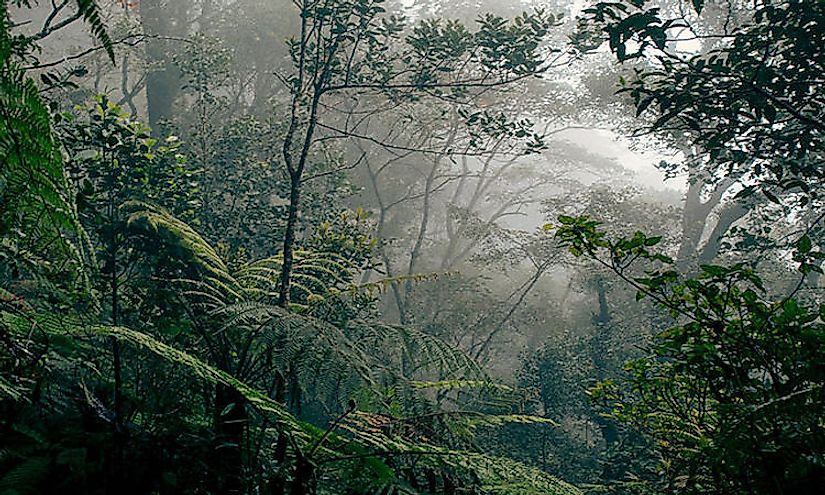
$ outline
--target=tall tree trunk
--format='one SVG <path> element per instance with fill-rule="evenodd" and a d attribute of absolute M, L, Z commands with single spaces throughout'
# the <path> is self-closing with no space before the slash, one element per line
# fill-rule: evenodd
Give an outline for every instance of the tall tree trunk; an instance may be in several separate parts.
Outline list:
<path fill-rule="evenodd" d="M 156 129 L 162 121 L 171 119 L 174 114 L 174 105 L 181 88 L 181 74 L 172 62 L 168 52 L 171 41 L 164 38 L 185 36 L 187 27 L 185 16 L 188 2 L 183 0 L 141 0 L 140 5 L 140 18 L 144 33 L 150 38 L 146 44 L 146 55 L 148 63 L 152 65 L 146 78 L 147 113 L 150 127 Z"/>
<path fill-rule="evenodd" d="M 215 492 L 223 494 L 243 494 L 243 457 L 242 453 L 244 434 L 248 420 L 244 397 L 233 388 L 218 384 L 215 390 L 215 457 L 211 469 L 214 474 Z"/>
<path fill-rule="evenodd" d="M 605 380 L 608 363 L 607 358 L 609 352 L 609 347 L 611 332 L 611 317 L 607 299 L 607 289 L 603 280 L 600 275 L 596 281 L 599 312 L 594 318 L 594 333 L 591 337 L 591 356 L 597 381 Z M 595 415 L 594 418 L 607 445 L 611 445 L 619 440 L 619 433 L 615 423 L 599 415 Z M 612 474 L 608 465 L 602 475 L 604 479 L 611 479 Z"/>
<path fill-rule="evenodd" d="M 688 274 L 697 272 L 698 265 L 712 262 L 719 252 L 722 238 L 734 223 L 747 213 L 748 209 L 739 203 L 722 201 L 724 195 L 737 180 L 730 178 L 722 179 L 712 190 L 706 193 L 708 197 L 706 201 L 702 201 L 706 177 L 702 171 L 692 173 L 689 179 L 689 186 L 686 193 L 682 217 L 682 239 L 677 256 L 676 265 L 680 272 Z M 701 243 L 705 230 L 710 227 L 709 222 L 713 218 L 711 213 L 719 207 L 719 215 L 704 246 Z"/>
<path fill-rule="evenodd" d="M 283 307 L 287 307 L 290 299 L 290 293 L 291 277 L 293 266 L 293 256 L 300 199 L 301 176 L 292 172 L 291 178 L 290 203 L 288 207 L 288 215 L 286 229 L 284 236 L 283 249 L 283 260 L 281 276 L 281 283 L 278 304 Z"/>
<path fill-rule="evenodd" d="M 441 158 L 439 157 L 435 162 L 425 181 L 422 206 L 422 215 L 418 231 L 414 245 L 410 253 L 410 257 L 407 270 L 407 276 L 413 276 L 416 272 L 417 268 L 428 229 L 432 189 L 432 184 L 440 164 Z M 404 307 L 407 308 L 412 290 L 412 280 L 408 278 L 405 282 L 404 289 Z"/>
<path fill-rule="evenodd" d="M 705 245 L 697 257 L 700 264 L 710 264 L 717 257 L 721 249 L 722 240 L 733 224 L 746 215 L 749 211 L 746 207 L 739 203 L 729 203 L 720 212 L 716 223 Z"/>
<path fill-rule="evenodd" d="M 706 205 L 701 202 L 701 192 L 704 184 L 698 177 L 692 176 L 686 194 L 683 208 L 681 225 L 682 237 L 677 256 L 677 267 L 683 272 L 688 270 L 694 263 L 700 241 L 702 236 L 709 211 Z"/>

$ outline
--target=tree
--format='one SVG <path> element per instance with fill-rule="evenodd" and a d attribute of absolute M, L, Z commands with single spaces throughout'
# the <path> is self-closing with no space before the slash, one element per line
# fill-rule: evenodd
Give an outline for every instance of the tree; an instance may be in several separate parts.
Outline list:
<path fill-rule="evenodd" d="M 809 194 L 820 177 L 824 131 L 821 73 L 825 65 L 822 21 L 825 14 L 821 2 L 813 3 L 758 1 L 751 8 L 733 2 L 714 30 L 696 20 L 719 14 L 716 6 L 702 1 L 692 1 L 691 10 L 671 14 L 644 1 L 634 2 L 600 3 L 586 10 L 588 21 L 601 28 L 619 62 L 643 58 L 653 62 L 648 68 L 639 69 L 623 90 L 632 97 L 638 114 L 655 110 L 656 118 L 647 129 L 651 131 L 680 132 L 709 155 L 711 166 L 705 180 L 719 180 L 723 177 L 746 178 L 748 182 L 740 198 L 760 189 L 771 201 L 778 191 L 794 190 Z M 697 55 L 682 49 L 682 44 L 698 39 L 711 41 L 711 49 Z"/>
<path fill-rule="evenodd" d="M 588 20 L 600 28 L 620 61 L 645 60 L 622 91 L 632 96 L 638 114 L 651 113 L 654 119 L 642 131 L 690 143 L 694 159 L 686 161 L 693 178 L 689 192 L 696 218 L 685 227 L 696 239 L 707 214 L 738 181 L 741 192 L 720 210 L 718 223 L 700 257 L 699 275 L 693 278 L 679 275 L 670 257 L 653 249 L 662 239 L 639 233 L 610 239 L 590 217 L 562 216 L 556 238 L 574 254 L 597 261 L 671 315 L 675 325 L 657 335 L 646 356 L 628 364 L 624 380 L 605 380 L 592 393 L 611 417 L 642 433 L 662 461 L 652 485 L 670 493 L 813 493 L 822 481 L 822 439 L 813 424 L 821 420 L 823 378 L 819 373 L 822 357 L 808 345 L 822 338 L 821 317 L 816 306 L 799 295 L 810 273 L 819 273 L 822 254 L 815 247 L 818 171 L 811 164 L 821 160 L 821 114 L 822 82 L 807 75 L 810 69 L 821 73 L 822 51 L 808 45 L 823 16 L 819 6 L 804 9 L 794 2 L 757 2 L 749 10 L 734 2 L 718 9 L 714 4 L 693 1 L 690 9 L 649 7 L 648 2 L 600 3 L 587 10 Z M 718 237 L 752 205 L 736 203 L 758 191 L 775 204 L 790 199 L 798 215 L 816 217 L 792 238 L 793 259 L 798 266 L 797 283 L 789 290 L 767 286 L 748 263 L 720 266 L 708 264 L 720 247 Z M 685 41 L 703 39 L 711 48 L 697 53 L 683 50 Z M 752 237 L 760 234 L 739 228 L 739 235 Z M 704 205 L 697 204 L 705 191 L 709 197 Z M 720 22 L 704 22 L 715 16 Z M 778 269 L 787 272 L 789 262 Z"/>
<path fill-rule="evenodd" d="M 548 425 L 545 419 L 509 413 L 511 391 L 491 383 L 471 358 L 416 328 L 388 325 L 371 319 L 379 283 L 358 286 L 353 279 L 369 264 L 374 244 L 361 212 L 330 219 L 294 247 L 288 309 L 279 305 L 284 254 L 251 261 L 209 242 L 184 220 L 197 218 L 192 192 L 197 180 L 174 137 L 156 141 L 145 127 L 103 96 L 74 113 L 52 114 L 32 80 L 13 57 L 4 58 L 0 84 L 3 109 L 0 146 L 4 197 L 0 243 L 0 432 L 5 453 L 0 461 L 0 489 L 27 492 L 50 490 L 93 493 L 372 493 L 384 491 L 475 492 L 577 494 L 577 489 L 541 471 L 480 451 L 473 443 L 473 430 L 511 422 Z M 15 38 L 4 8 L 0 49 L 10 52 Z M 431 376 L 456 377 L 447 381 L 428 381 Z"/>
<path fill-rule="evenodd" d="M 565 287 L 556 294 L 538 296 L 546 306 L 550 301 L 559 306 L 558 315 L 536 336 L 534 345 L 527 347 L 524 361 L 518 375 L 519 383 L 532 393 L 534 411 L 560 422 L 563 426 L 533 440 L 556 446 L 548 449 L 555 454 L 545 461 L 554 472 L 564 472 L 566 478 L 586 483 L 608 484 L 622 479 L 647 459 L 635 451 L 638 434 L 622 429 L 614 419 L 605 417 L 602 410 L 588 399 L 586 391 L 596 383 L 621 377 L 623 362 L 640 356 L 640 349 L 665 325 L 670 324 L 669 318 L 649 305 L 638 303 L 625 285 L 615 280 L 610 272 L 589 259 L 571 261 L 542 228 L 533 241 L 543 247 L 543 259 L 553 259 L 554 271 Z M 670 204 L 675 198 L 657 198 L 654 192 L 630 185 L 621 189 L 614 177 L 610 185 L 599 183 L 553 198 L 545 203 L 547 217 L 554 219 L 560 215 L 592 214 L 601 218 L 619 232 L 629 236 L 636 230 L 661 229 L 663 225 L 674 225 L 672 229 L 663 232 L 662 249 L 669 253 L 675 253 L 679 244 L 678 208 Z"/>
<path fill-rule="evenodd" d="M 174 115 L 175 101 L 181 88 L 181 80 L 179 72 L 172 62 L 172 55 L 169 50 L 170 41 L 164 38 L 182 37 L 188 34 L 187 9 L 189 2 L 181 1 L 149 0 L 140 0 L 139 5 L 140 22 L 144 33 L 149 36 L 145 49 L 149 68 L 146 81 L 147 112 L 149 127 L 159 128 L 161 123 Z"/>
<path fill-rule="evenodd" d="M 825 476 L 821 461 L 825 440 L 820 427 L 825 401 L 821 346 L 825 333 L 819 308 L 794 297 L 809 271 L 819 269 L 815 263 L 825 255 L 814 250 L 807 235 L 797 242 L 795 257 L 800 275 L 796 290 L 781 299 L 770 300 L 761 279 L 744 263 L 728 267 L 704 264 L 699 278 L 683 279 L 669 266 L 673 260 L 653 250 L 661 239 L 637 233 L 630 237 L 610 239 L 598 227 L 598 223 L 586 217 L 563 217 L 556 236 L 575 256 L 586 256 L 608 268 L 638 290 L 638 298 L 647 297 L 676 318 L 676 325 L 659 334 L 647 357 L 628 363 L 626 383 L 604 381 L 592 391 L 594 398 L 606 406 L 610 416 L 652 437 L 660 457 L 661 488 L 671 493 L 816 493 Z M 651 264 L 638 268 L 638 262 Z"/>
<path fill-rule="evenodd" d="M 541 13 L 520 16 L 510 24 L 496 16 L 481 17 L 478 32 L 472 33 L 458 23 L 423 21 L 404 39 L 402 19 L 383 16 L 384 10 L 380 3 L 350 2 L 301 2 L 300 6 L 301 34 L 290 43 L 295 73 L 282 79 L 291 91 L 290 117 L 282 148 L 284 165 L 289 174 L 290 188 L 288 215 L 283 244 L 284 260 L 280 304 L 288 304 L 293 246 L 295 242 L 302 181 L 319 122 L 319 112 L 326 97 L 342 94 L 355 98 L 359 95 L 373 93 L 396 101 L 428 95 L 449 100 L 464 98 L 468 91 L 500 86 L 535 74 L 541 70 L 540 42 L 554 18 Z M 402 43 L 403 49 L 391 49 L 393 43 Z"/>

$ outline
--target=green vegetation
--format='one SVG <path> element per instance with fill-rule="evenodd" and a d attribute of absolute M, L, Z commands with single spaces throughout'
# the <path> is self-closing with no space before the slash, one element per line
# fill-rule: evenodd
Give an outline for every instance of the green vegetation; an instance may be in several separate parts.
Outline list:
<path fill-rule="evenodd" d="M 509 494 L 815 494 L 825 483 L 825 303 L 820 292 L 825 248 L 821 188 L 825 118 L 825 2 L 632 0 L 540 8 L 512 4 L 381 0 L 199 0 L 122 2 L 1 0 L 0 5 L 0 494 Z M 595 140 L 607 128 L 670 155 L 659 168 L 688 178 L 684 197 L 675 200 L 648 189 L 617 163 L 564 137 L 579 129 Z"/>

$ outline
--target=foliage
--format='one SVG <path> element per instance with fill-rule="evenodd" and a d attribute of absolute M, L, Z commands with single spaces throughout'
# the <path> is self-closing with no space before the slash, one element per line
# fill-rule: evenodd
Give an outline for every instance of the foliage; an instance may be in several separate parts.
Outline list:
<path fill-rule="evenodd" d="M 823 408 L 825 404 L 822 345 L 825 334 L 820 308 L 795 298 L 797 289 L 779 300 L 770 300 L 762 281 L 746 263 L 728 267 L 703 264 L 699 278 L 683 279 L 669 267 L 671 259 L 653 250 L 660 240 L 638 232 L 631 237 L 612 239 L 599 229 L 597 222 L 587 217 L 561 217 L 556 237 L 576 256 L 586 256 L 605 266 L 638 290 L 638 298 L 649 297 L 672 315 L 677 324 L 659 334 L 647 357 L 628 363 L 626 381 L 605 381 L 591 391 L 595 399 L 605 406 L 609 416 L 639 430 L 654 440 L 661 459 L 660 469 L 662 489 L 671 493 L 815 493 L 823 476 Z M 810 261 L 823 258 L 823 253 L 813 250 L 806 235 L 798 243 L 795 256 L 801 276 L 819 268 Z M 643 274 L 637 264 L 646 263 Z"/>
<path fill-rule="evenodd" d="M 825 12 L 822 2 L 769 1 L 743 2 L 731 2 L 725 7 L 698 0 L 679 13 L 636 0 L 617 2 L 601 2 L 586 10 L 586 24 L 600 28 L 620 62 L 643 58 L 649 65 L 636 69 L 633 79 L 625 82 L 622 90 L 633 98 L 637 115 L 647 112 L 655 114 L 648 130 L 684 135 L 709 154 L 712 167 L 710 178 L 726 175 L 749 177 L 751 183 L 739 195 L 743 197 L 759 190 L 775 203 L 777 191 L 794 190 L 812 194 L 812 184 L 820 179 L 824 130 L 821 74 L 825 68 L 825 30 L 822 25 Z M 697 41 L 709 43 L 710 49 L 698 54 L 682 48 L 683 44 Z"/>
<path fill-rule="evenodd" d="M 560 15 L 490 2 L 331 0 L 160 1 L 113 3 L 111 37 L 95 1 L 2 2 L 0 99 L 0 492 L 360 494 L 455 494 L 698 493 L 812 493 L 823 475 L 823 310 L 808 298 L 805 283 L 816 284 L 822 262 L 816 181 L 821 160 L 821 8 L 799 9 L 796 2 L 607 2 L 590 6 L 574 43 L 593 50 L 602 36 L 624 65 L 595 82 L 578 72 L 583 64 L 555 45 L 565 36 Z M 680 232 L 675 209 L 625 187 L 622 163 L 565 142 L 568 129 L 605 124 L 620 106 L 612 98 L 604 109 L 604 80 L 619 74 L 644 128 L 685 153 L 692 180 L 684 213 L 695 198 L 700 215 L 683 215 Z M 746 251 L 804 223 L 805 231 L 772 267 L 771 281 L 760 279 L 750 264 L 703 265 L 697 278 L 679 275 L 669 256 L 686 245 L 703 263 L 719 254 L 722 233 L 734 233 L 726 243 Z M 96 43 L 53 62 L 40 62 L 41 39 L 84 19 Z M 775 203 L 796 198 L 807 210 L 734 203 L 758 190 Z M 554 240 L 532 223 L 541 212 L 563 215 Z M 605 272 L 614 271 L 651 304 L 632 305 L 633 295 L 612 284 Z M 597 215 L 624 237 L 611 240 L 584 212 Z M 801 284 L 782 295 L 792 258 Z M 759 230 L 745 223 L 765 210 L 775 217 Z M 10 20 L 21 12 L 43 7 L 46 19 Z M 674 224 L 661 238 L 634 232 Z M 585 263 L 566 263 L 555 239 Z M 504 384 L 493 376 L 518 379 L 527 390 Z M 106 93 L 73 108 L 67 105 L 100 91 Z M 641 355 L 622 374 L 618 362 Z M 140 122 L 144 105 L 155 134 Z M 653 344 L 634 348 L 654 328 Z M 704 228 L 716 216 L 720 228 Z"/>
<path fill-rule="evenodd" d="M 557 18 L 540 10 L 517 17 L 510 21 L 494 15 L 480 16 L 475 33 L 455 21 L 420 20 L 407 35 L 403 17 L 387 14 L 382 2 L 354 1 L 297 2 L 301 32 L 288 43 L 294 70 L 281 78 L 290 91 L 289 123 L 283 138 L 282 160 L 290 182 L 289 205 L 283 245 L 284 260 L 279 305 L 288 304 L 292 262 L 303 181 L 310 153 L 319 138 L 315 134 L 324 130 L 341 137 L 358 136 L 360 131 L 345 121 L 344 130 L 321 122 L 319 111 L 332 96 L 368 101 L 374 96 L 391 103 L 416 102 L 424 96 L 450 102 L 466 101 L 488 89 L 499 87 L 543 72 L 541 43 Z M 539 136 L 529 132 L 529 125 L 476 113 L 466 119 L 471 126 L 482 116 L 480 124 L 496 135 L 511 133 L 526 140 L 529 150 L 540 149 L 543 144 Z M 368 116 L 388 111 L 369 111 Z M 446 155 L 454 154 L 450 147 Z M 358 118 L 361 123 L 370 119 Z"/>
<path fill-rule="evenodd" d="M 364 212 L 327 212 L 329 220 L 292 250 L 289 306 L 278 305 L 286 253 L 251 261 L 205 239 L 188 220 L 197 220 L 199 172 L 190 166 L 174 136 L 157 141 L 144 126 L 103 95 L 71 112 L 52 116 L 40 98 L 37 86 L 13 60 L 4 57 L 3 85 L 3 195 L 3 272 L 0 370 L 3 452 L 0 458 L 0 488 L 33 493 L 47 488 L 95 493 L 168 491 L 178 493 L 265 491 L 273 493 L 336 493 L 345 488 L 360 493 L 381 489 L 412 492 L 417 481 L 438 477 L 444 491 L 461 489 L 498 494 L 507 488 L 505 472 L 515 472 L 538 493 L 578 493 L 574 487 L 517 463 L 477 452 L 471 441 L 473 430 L 511 423 L 545 425 L 548 420 L 506 412 L 511 401 L 499 398 L 489 381 L 474 360 L 417 328 L 389 325 L 371 319 L 375 310 L 372 292 L 354 283 L 359 271 L 371 265 L 374 242 Z M 360 393 L 367 409 L 390 412 L 405 425 L 401 434 L 353 426 L 352 418 L 370 416 L 352 401 L 340 416 L 341 405 Z M 106 48 L 112 48 L 93 3 L 81 1 L 80 12 Z M 393 457 L 415 458 L 421 455 L 447 461 L 395 464 Z M 438 406 L 450 396 L 464 408 L 441 412 Z M 453 385 L 421 385 L 430 376 L 448 377 Z M 3 11 L 3 49 L 9 51 L 9 24 Z M 212 82 L 194 78 L 196 92 L 206 91 Z M 377 397 L 386 389 L 397 398 L 384 403 Z M 47 282 L 65 273 L 72 277 L 55 285 Z M 85 288 L 73 282 L 88 278 Z M 436 399 L 425 396 L 439 388 Z"/>
<path fill-rule="evenodd" d="M 78 201 L 81 215 L 86 207 L 95 212 L 101 211 L 108 201 L 119 204 L 127 199 L 139 199 L 149 201 L 172 208 L 185 218 L 193 218 L 195 209 L 199 206 L 196 200 L 198 171 L 194 170 L 180 151 L 180 140 L 174 136 L 168 136 L 161 142 L 151 136 L 149 127 L 135 120 L 118 105 L 99 94 L 86 108 L 79 106 L 73 111 L 60 114 L 55 124 L 68 154 L 66 166 L 79 194 Z M 91 219 L 92 224 L 101 221 Z"/>

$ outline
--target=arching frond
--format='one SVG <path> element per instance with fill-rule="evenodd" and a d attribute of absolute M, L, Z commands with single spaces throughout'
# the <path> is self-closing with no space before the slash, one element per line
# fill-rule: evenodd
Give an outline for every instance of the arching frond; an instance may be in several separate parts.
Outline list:
<path fill-rule="evenodd" d="M 3 311 L 0 315 L 0 320 L 13 334 L 24 335 L 39 331 L 50 336 L 95 337 L 112 337 L 137 347 L 145 349 L 171 362 L 185 367 L 201 378 L 213 383 L 218 383 L 233 388 L 243 395 L 251 404 L 261 410 L 272 414 L 280 421 L 299 432 L 304 427 L 279 403 L 221 370 L 217 369 L 194 356 L 166 344 L 149 335 L 122 326 L 100 325 L 85 325 L 78 317 L 44 314 L 29 314 L 24 316 Z"/>
<path fill-rule="evenodd" d="M 115 59 L 114 54 L 114 45 L 107 30 L 104 22 L 102 18 L 100 10 L 95 0 L 75 0 L 79 12 L 84 20 L 87 24 L 93 36 L 99 41 L 106 52 L 110 60 L 114 63 Z"/>
<path fill-rule="evenodd" d="M 538 495 L 581 495 L 581 491 L 574 486 L 567 483 L 538 469 L 530 467 L 514 460 L 471 451 L 450 449 L 437 446 L 421 440 L 412 441 L 399 434 L 403 429 L 393 428 L 393 419 L 380 415 L 358 413 L 351 416 L 340 426 L 363 445 L 367 445 L 378 457 L 393 457 L 397 464 L 407 460 L 419 469 L 427 467 L 451 474 L 457 479 L 475 479 L 484 494 L 515 495 L 527 494 Z"/>
<path fill-rule="evenodd" d="M 164 208 L 150 203 L 139 201 L 127 201 L 120 207 L 127 215 L 127 225 L 136 233 L 150 236 L 163 242 L 172 253 L 187 262 L 195 263 L 209 275 L 220 281 L 232 280 L 227 265 L 211 244 L 186 223 L 180 220 Z"/>
<path fill-rule="evenodd" d="M 65 174 L 59 148 L 52 131 L 51 117 L 35 83 L 16 62 L 11 55 L 13 41 L 8 32 L 7 4 L 3 2 L 0 6 L 0 108 L 0 204 L 0 235 L 13 241 L 0 244 L 0 255 L 4 252 L 19 263 L 30 261 L 36 266 L 60 269 L 46 261 L 54 253 L 67 258 L 81 269 L 74 271 L 88 290 L 89 284 L 85 266 L 90 265 L 93 254 L 88 237 L 80 224 L 74 203 L 73 193 Z"/>

